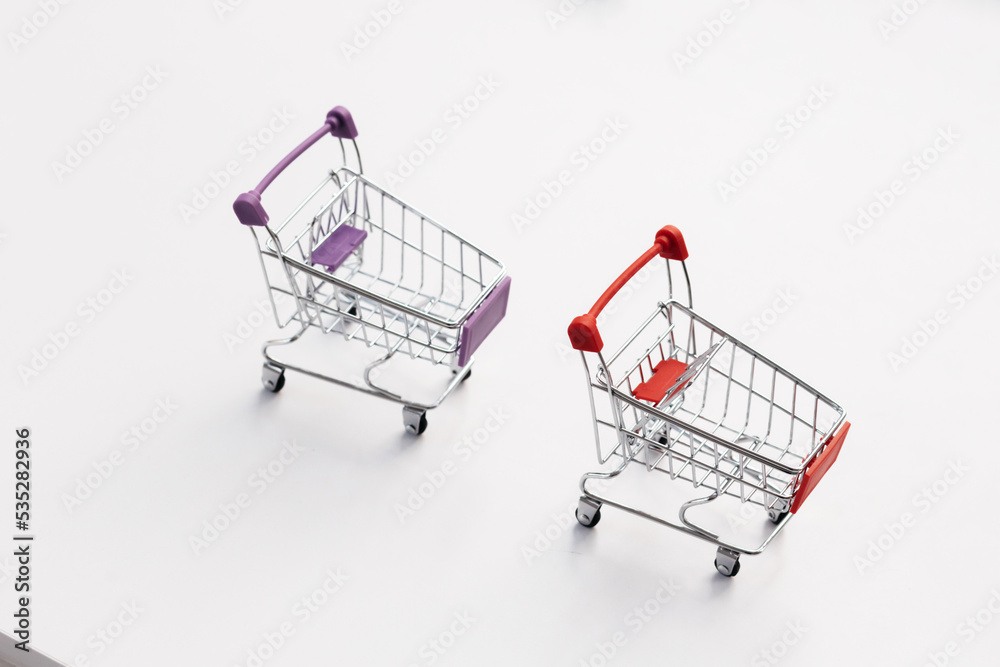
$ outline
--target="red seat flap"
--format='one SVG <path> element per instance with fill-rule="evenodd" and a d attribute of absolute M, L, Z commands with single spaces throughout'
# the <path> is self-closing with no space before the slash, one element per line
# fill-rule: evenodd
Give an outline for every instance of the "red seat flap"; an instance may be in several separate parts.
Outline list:
<path fill-rule="evenodd" d="M 635 387 L 632 392 L 634 397 L 640 400 L 645 400 L 658 405 L 666 395 L 667 390 L 672 386 L 680 375 L 689 367 L 685 364 L 675 359 L 666 359 L 659 362 L 653 370 L 653 374 L 649 379 Z"/>

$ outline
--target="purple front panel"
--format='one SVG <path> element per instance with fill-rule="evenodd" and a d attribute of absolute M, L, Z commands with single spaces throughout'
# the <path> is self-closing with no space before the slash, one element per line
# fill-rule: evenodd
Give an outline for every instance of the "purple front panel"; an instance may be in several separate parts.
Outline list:
<path fill-rule="evenodd" d="M 506 314 L 511 279 L 508 275 L 498 284 L 471 316 L 464 323 L 461 331 L 458 364 L 463 367 L 468 363 L 474 353 Z"/>

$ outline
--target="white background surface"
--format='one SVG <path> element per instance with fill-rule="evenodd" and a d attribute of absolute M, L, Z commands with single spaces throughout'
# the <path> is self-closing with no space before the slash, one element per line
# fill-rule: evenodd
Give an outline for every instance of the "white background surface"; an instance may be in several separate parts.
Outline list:
<path fill-rule="evenodd" d="M 992 665 L 1000 645 L 1000 620 L 970 634 L 959 627 L 999 590 L 994 473 L 1000 461 L 995 434 L 998 279 L 959 306 L 953 292 L 998 251 L 996 157 L 1000 142 L 1000 7 L 988 1 L 926 2 L 894 32 L 879 31 L 895 12 L 891 2 L 712 3 L 588 2 L 551 27 L 556 1 L 488 4 L 402 0 L 402 11 L 350 61 L 341 50 L 385 3 L 246 2 L 220 17 L 209 0 L 154 4 L 107 1 L 64 5 L 25 45 L 3 47 L 4 213 L 1 222 L 3 432 L 11 452 L 16 426 L 33 428 L 34 644 L 64 661 L 98 665 L 253 665 L 248 653 L 287 621 L 295 631 L 265 665 L 603 664 L 594 652 L 622 632 L 613 664 L 771 664 L 760 652 L 774 647 L 784 664 L 922 664 L 954 641 L 953 665 Z M 565 329 L 669 222 L 687 235 L 696 308 L 840 402 L 854 425 L 840 460 L 786 532 L 731 581 L 716 574 L 711 546 L 609 509 L 595 531 L 559 524 L 576 500 L 578 475 L 595 466 L 579 358 L 565 353 Z M 229 207 L 339 103 L 356 117 L 367 172 L 378 183 L 439 126 L 447 138 L 394 192 L 504 260 L 514 280 L 508 317 L 481 350 L 473 379 L 431 416 L 426 435 L 406 438 L 396 406 L 295 375 L 277 397 L 259 388 L 259 345 L 277 332 L 269 321 L 238 346 L 226 343 L 265 295 L 253 244 Z M 232 526 L 197 556 L 188 540 L 241 492 L 253 499 Z M 779 148 L 726 202 L 717 185 L 772 136 Z M 259 496 L 248 479 L 292 438 L 305 451 Z M 520 233 L 511 220 L 564 168 L 572 184 Z M 60 181 L 52 168 L 105 117 L 115 130 Z M 394 508 L 449 460 L 457 471 L 404 523 Z M 71 321 L 80 331 L 37 376 L 23 380 L 18 369 Z M 844 230 L 896 178 L 905 189 L 882 217 L 852 240 Z M 241 171 L 203 211 L 185 221 L 180 211 L 232 159 Z M 666 290 L 660 271 L 618 309 L 624 325 L 633 325 Z M 72 512 L 64 499 L 116 449 L 125 462 Z M 573 156 L 612 118 L 626 124 L 619 138 L 581 172 Z M 127 450 L 121 435 L 152 415 L 159 398 L 178 407 L 136 451 Z M 253 160 L 239 150 L 246 137 L 266 127 L 276 108 L 295 117 Z M 331 569 L 350 577 L 305 624 L 294 606 L 322 586 Z M 123 269 L 134 278 L 92 321 L 77 309 Z M 733 18 L 691 63 L 679 68 L 674 59 L 726 8 Z M 895 369 L 889 359 L 940 310 L 946 320 L 911 360 Z M 825 87 L 832 96 L 788 138 L 777 125 L 809 99 L 812 87 Z M 949 127 L 958 137 L 916 181 L 903 169 Z M 148 66 L 167 74 L 124 119 L 112 105 L 141 81 Z M 481 76 L 500 84 L 457 128 L 444 114 L 475 92 Z M 509 417 L 468 461 L 455 448 L 499 410 Z M 969 469 L 932 504 L 915 498 L 959 461 Z M 475 620 L 442 656 L 427 648 L 464 612 Z M 4 8 L 3 31 L 17 33 L 39 5 L 19 0 Z M 142 612 L 110 645 L 98 639 L 131 603 Z M 641 624 L 633 610 L 654 599 L 664 581 L 678 590 Z M 14 610 L 9 556 L 2 574 L 2 616 Z M 774 321 L 767 310 L 783 290 L 793 304 Z M 859 564 L 879 539 L 890 548 L 870 567 Z M 547 529 L 554 540 L 529 563 L 525 555 Z M 788 623 L 806 628 L 794 645 L 782 645 Z M 888 532 L 907 512 L 914 520 L 898 540 Z M 10 500 L 11 474 L 3 473 L 2 497 Z"/>

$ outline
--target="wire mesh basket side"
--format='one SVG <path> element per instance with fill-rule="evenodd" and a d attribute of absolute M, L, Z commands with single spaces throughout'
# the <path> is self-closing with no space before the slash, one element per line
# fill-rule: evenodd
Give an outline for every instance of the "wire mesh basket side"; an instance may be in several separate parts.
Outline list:
<path fill-rule="evenodd" d="M 593 380 L 594 392 L 609 392 L 613 414 L 595 422 L 597 430 L 610 427 L 619 431 L 611 452 L 604 454 L 599 444 L 599 457 L 622 456 L 643 462 L 648 470 L 657 470 L 720 494 L 727 493 L 770 508 L 787 506 L 808 462 L 843 419 L 843 411 L 808 385 L 675 301 L 660 305 L 618 351 L 608 358 L 607 367 L 614 384 L 610 387 L 599 369 Z M 667 393 L 658 405 L 634 397 L 634 389 L 651 377 L 657 364 L 671 358 L 691 367 L 702 364 L 690 383 Z"/>
<path fill-rule="evenodd" d="M 295 296 L 298 311 L 282 320 L 286 323 L 296 320 L 346 338 L 437 363 L 452 363 L 459 347 L 461 324 L 505 274 L 502 265 L 495 259 L 347 168 L 331 173 L 278 228 L 283 269 L 289 288 L 268 277 L 272 292 Z M 349 225 L 368 233 L 361 246 L 333 271 L 312 264 L 312 253 L 342 225 Z M 276 257 L 279 244 L 272 243 L 268 248 Z M 307 218 L 300 218 L 303 211 L 313 211 Z"/>

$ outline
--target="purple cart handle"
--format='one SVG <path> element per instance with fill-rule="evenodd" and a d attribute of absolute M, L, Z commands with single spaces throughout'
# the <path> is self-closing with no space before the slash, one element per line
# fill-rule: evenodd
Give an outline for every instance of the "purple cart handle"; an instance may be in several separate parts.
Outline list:
<path fill-rule="evenodd" d="M 275 166 L 254 189 L 238 196 L 233 204 L 233 208 L 240 222 L 245 225 L 262 226 L 267 224 L 269 218 L 261 203 L 261 195 L 279 174 L 308 149 L 328 133 L 341 139 L 355 139 L 358 133 L 350 112 L 342 106 L 337 106 L 328 113 L 324 125 L 308 137 Z"/>

